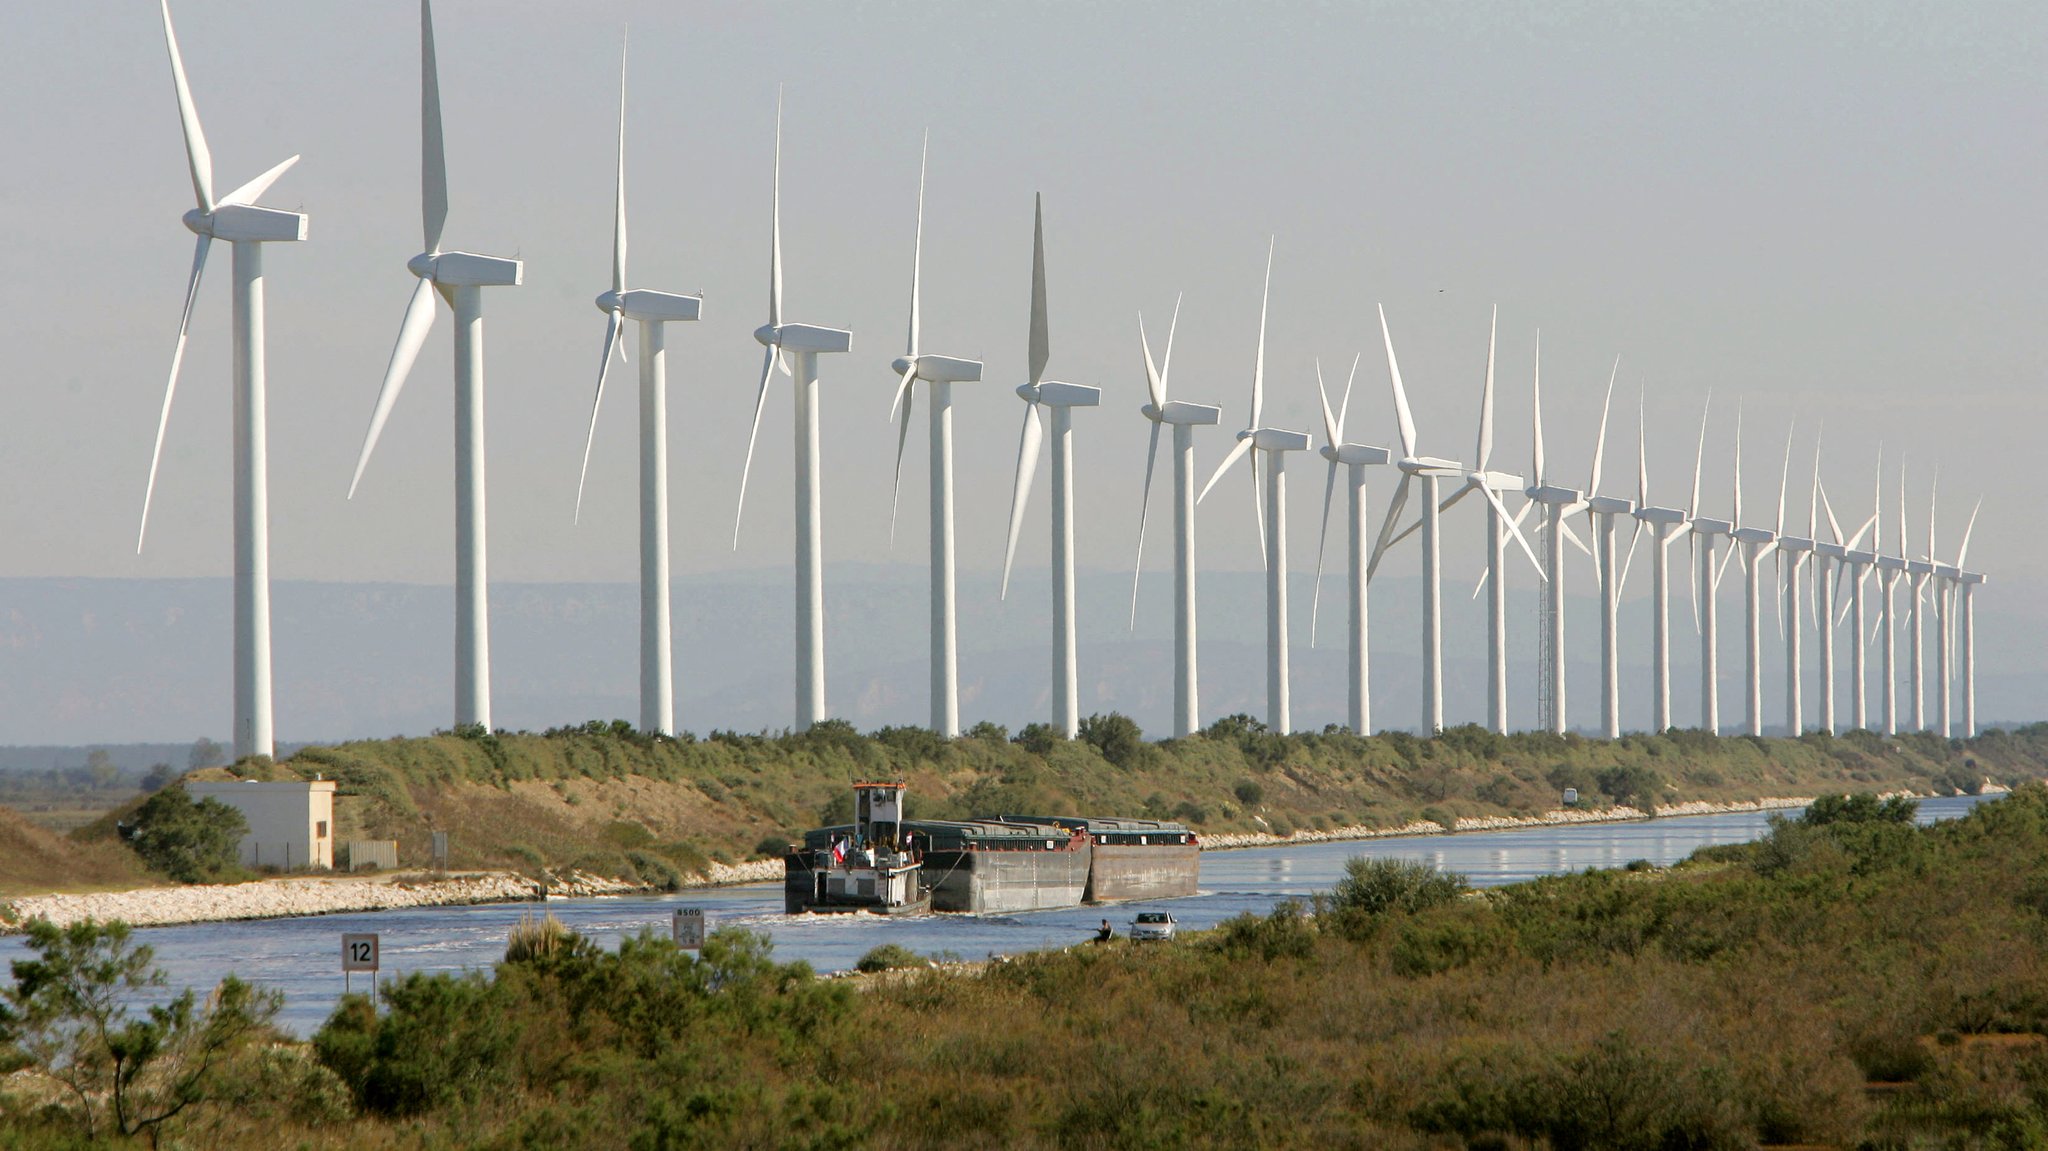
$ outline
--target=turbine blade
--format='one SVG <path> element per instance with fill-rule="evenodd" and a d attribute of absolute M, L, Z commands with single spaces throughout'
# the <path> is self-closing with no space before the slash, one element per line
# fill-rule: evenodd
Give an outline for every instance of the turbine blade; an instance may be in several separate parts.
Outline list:
<path fill-rule="evenodd" d="M 1823 486 L 1816 480 L 1815 491 L 1830 528 L 1832 541 L 1837 544 L 1844 544 L 1844 537 L 1839 523 Z"/>
<path fill-rule="evenodd" d="M 1536 570 L 1540 579 L 1548 581 L 1542 570 L 1542 566 L 1529 542 L 1520 529 L 1517 522 L 1509 513 L 1497 494 L 1492 489 L 1482 486 L 1477 489 L 1484 495 L 1495 513 L 1505 523 L 1512 537 L 1520 546 L 1522 550 Z"/>
<path fill-rule="evenodd" d="M 1808 538 L 1818 541 L 1819 507 L 1822 496 L 1820 481 L 1824 421 L 1817 423 L 1813 477 L 1809 498 L 1809 521 Z M 1839 530 L 1835 542 L 1839 542 Z"/>
<path fill-rule="evenodd" d="M 1020 445 L 1006 545 L 1000 598 L 1006 599 L 1014 555 L 1035 472 L 1043 431 L 1037 403 L 1027 401 Z"/>
<path fill-rule="evenodd" d="M 1612 396 L 1616 378 L 1618 374 L 1619 356 L 1617 356 L 1610 378 L 1610 382 L 1605 396 L 1589 481 L 1586 493 L 1589 497 L 1597 494 L 1602 473 L 1604 454 L 1604 442 Z"/>
<path fill-rule="evenodd" d="M 1563 538 L 1590 558 L 1593 553 L 1587 544 L 1573 531 L 1568 522 L 1560 518 L 1558 526 Z"/>
<path fill-rule="evenodd" d="M 617 138 L 617 167 L 615 185 L 615 225 L 613 251 L 612 289 L 615 294 L 625 292 L 628 239 L 624 182 L 625 178 L 626 113 L 626 53 L 625 38 L 622 33 L 621 72 L 618 133 Z"/>
<path fill-rule="evenodd" d="M 1643 527 L 1643 521 L 1636 520 L 1629 546 L 1625 555 L 1616 590 L 1617 597 L 1625 590 L 1627 577 L 1632 566 L 1632 560 L 1638 546 Z"/>
<path fill-rule="evenodd" d="M 1393 543 L 1393 533 L 1407 501 L 1409 487 L 1413 477 L 1404 471 L 1391 499 L 1388 509 L 1383 517 L 1381 530 L 1372 553 L 1369 558 L 1367 575 L 1370 580 L 1385 552 Z"/>
<path fill-rule="evenodd" d="M 1699 607 L 1699 589 L 1698 534 L 1689 532 L 1687 537 L 1688 545 L 1687 568 L 1687 583 L 1696 635 L 1702 634 L 1702 624 Z"/>
<path fill-rule="evenodd" d="M 782 305 L 782 247 L 780 229 L 779 196 L 780 148 L 782 133 L 783 98 L 781 88 L 778 88 L 771 201 L 771 275 L 769 305 L 769 325 L 779 327 L 781 321 Z"/>
<path fill-rule="evenodd" d="M 1649 507 L 1649 494 L 1647 472 L 1646 382 L 1639 392 L 1639 464 L 1638 487 L 1638 508 Z"/>
<path fill-rule="evenodd" d="M 1724 554 L 1713 575 L 1711 591 L 1717 592 L 1720 583 L 1725 576 L 1725 572 L 1731 561 L 1737 560 L 1742 550 L 1738 542 L 1731 539 L 1728 549 Z M 1744 559 L 1740 561 L 1745 570 L 1748 562 Z"/>
<path fill-rule="evenodd" d="M 201 235 L 197 240 L 171 366 L 169 373 L 145 491 L 145 499 L 138 533 L 137 554 L 142 551 L 157 472 L 176 385 L 187 340 L 189 325 L 211 240 L 211 236 Z"/>
<path fill-rule="evenodd" d="M 176 95 L 196 201 L 201 210 L 210 213 L 216 206 L 212 193 L 212 161 L 192 96 L 173 28 L 167 0 L 160 1 L 166 43 L 173 72 Z"/>
<path fill-rule="evenodd" d="M 736 551 L 743 515 L 745 495 L 751 468 L 751 463 L 769 387 L 777 361 L 777 348 L 771 345 L 764 348 L 764 357 L 761 376 L 757 391 L 757 400 L 748 441 L 735 515 L 735 526 L 732 548 Z"/>
<path fill-rule="evenodd" d="M 1321 520 L 1315 577 L 1312 588 L 1310 647 L 1315 647 L 1321 582 L 1327 541 L 1327 529 L 1338 465 L 1335 460 L 1330 460 L 1327 467 L 1325 496 Z"/>
<path fill-rule="evenodd" d="M 1259 428 L 1263 403 L 1263 368 L 1268 304 L 1270 295 L 1270 281 L 1275 239 L 1269 238 L 1269 251 L 1262 297 L 1259 331 L 1252 388 L 1251 417 L 1249 428 Z"/>
<path fill-rule="evenodd" d="M 1034 238 L 1029 341 L 1029 382 L 1035 385 L 1042 380 L 1049 354 L 1049 341 L 1042 219 L 1042 197 L 1034 196 Z"/>
<path fill-rule="evenodd" d="M 1541 413 L 1540 370 L 1540 329 L 1536 332 L 1535 349 L 1535 364 L 1532 382 L 1532 482 L 1537 487 L 1544 487 L 1544 443 Z"/>
<path fill-rule="evenodd" d="M 1384 305 L 1379 305 L 1379 311 L 1400 432 L 1403 456 L 1412 458 L 1416 453 L 1416 429 L 1403 384 L 1384 311 Z"/>
<path fill-rule="evenodd" d="M 1141 490 L 1141 515 L 1138 527 L 1131 607 L 1130 626 L 1134 632 L 1139 583 L 1139 577 L 1141 573 L 1145 532 L 1149 507 L 1149 494 L 1160 436 L 1161 423 L 1153 420 L 1150 435 L 1144 484 Z"/>
<path fill-rule="evenodd" d="M 1482 566 L 1478 578 L 1475 582 L 1474 590 L 1469 598 L 1475 601 L 1484 590 L 1490 575 L 1490 571 Z"/>
<path fill-rule="evenodd" d="M 1320 361 L 1318 356 L 1315 361 L 1315 372 L 1318 388 L 1326 442 L 1333 451 L 1340 443 L 1339 434 L 1336 428 L 1335 417 L 1328 402 L 1327 391 L 1320 368 Z"/>
<path fill-rule="evenodd" d="M 1781 483 L 1775 532 L 1782 537 L 1785 530 L 1786 501 L 1789 479 L 1789 462 L 1792 448 L 1793 428 L 1789 428 L 1783 465 L 1781 472 Z M 1796 421 L 1792 427 L 1796 428 Z"/>
<path fill-rule="evenodd" d="M 921 294 L 920 289 L 921 271 L 922 220 L 928 157 L 928 146 L 929 134 L 927 128 L 921 152 L 917 211 L 914 241 L 909 325 L 906 340 L 906 356 L 914 358 L 918 351 L 921 319 Z"/>
<path fill-rule="evenodd" d="M 1252 438 L 1247 436 L 1239 439 L 1226 455 L 1198 495 L 1196 503 L 1200 503 L 1221 478 L 1247 452 L 1251 450 Z"/>
<path fill-rule="evenodd" d="M 1153 407 L 1163 411 L 1164 399 L 1161 377 L 1152 355 L 1141 312 L 1138 318 L 1148 394 Z"/>
<path fill-rule="evenodd" d="M 1971 535 L 1982 504 L 1981 496 L 1973 509 L 1966 526 L 1955 563 L 1956 568 L 1961 569 L 1966 558 Z"/>
<path fill-rule="evenodd" d="M 1489 337 L 1489 346 L 1478 433 L 1476 470 L 1483 472 L 1488 468 L 1493 441 L 1495 357 L 1498 308 L 1496 303 L 1493 309 Z"/>
<path fill-rule="evenodd" d="M 349 489 L 349 499 L 353 496 L 386 421 L 429 334 L 436 314 L 433 298 L 434 281 L 421 278 L 408 302 L 380 390 Z"/>
<path fill-rule="evenodd" d="M 1359 364 L 1362 358 L 1362 353 L 1355 353 L 1353 363 L 1349 372 L 1343 396 L 1337 414 L 1336 427 L 1337 439 L 1341 442 L 1348 412 L 1348 405 Z"/>
<path fill-rule="evenodd" d="M 899 409 L 903 406 L 916 377 L 916 365 L 914 361 L 902 374 L 899 385 L 896 390 L 888 419 L 893 423 L 897 418 Z"/>
<path fill-rule="evenodd" d="M 899 392 L 899 398 L 907 397 L 901 406 L 898 441 L 892 488 L 889 545 L 892 550 L 900 497 L 901 470 L 912 414 L 914 396 L 908 396 L 908 389 L 914 374 L 914 366 L 905 372 L 903 389 Z"/>
<path fill-rule="evenodd" d="M 1267 550 L 1266 521 L 1263 497 L 1262 482 L 1257 452 L 1255 449 L 1246 460 L 1250 471 L 1254 498 L 1255 520 L 1257 528 L 1263 570 L 1267 567 Z"/>
<path fill-rule="evenodd" d="M 1447 511 L 1472 491 L 1479 485 L 1467 483 L 1460 486 L 1449 496 L 1440 501 L 1438 509 L 1440 513 Z"/>
<path fill-rule="evenodd" d="M 1742 474 L 1741 470 L 1742 420 L 1742 403 L 1739 397 L 1735 432 L 1733 466 L 1732 497 L 1732 522 L 1738 526 L 1742 526 Z M 1731 552 L 1736 550 L 1731 541 Z"/>
<path fill-rule="evenodd" d="M 1172 351 L 1177 330 L 1177 321 L 1182 299 L 1181 294 L 1177 294 L 1175 308 L 1171 318 L 1167 343 L 1159 374 L 1159 395 L 1162 403 L 1170 394 L 1170 371 Z"/>
<path fill-rule="evenodd" d="M 593 399 L 593 405 L 579 479 L 573 522 L 580 522 L 580 508 L 587 479 L 587 472 L 602 395 L 614 349 L 617 345 L 623 321 L 620 311 L 610 311 L 608 317 L 599 374 Z"/>
<path fill-rule="evenodd" d="M 429 0 L 421 0 L 422 86 L 422 200 L 424 251 L 438 252 L 447 216 L 447 181 L 437 63 Z"/>
<path fill-rule="evenodd" d="M 264 194 L 276 180 L 297 163 L 301 156 L 295 154 L 274 166 L 260 175 L 233 190 L 220 200 L 218 206 L 252 204 Z"/>
<path fill-rule="evenodd" d="M 1704 447 L 1711 405 L 1711 389 L 1709 389 L 1703 404 L 1702 420 L 1696 453 L 1695 472 L 1691 495 L 1687 507 L 1688 517 L 1697 516 L 1699 508 L 1701 480 L 1703 471 Z"/>

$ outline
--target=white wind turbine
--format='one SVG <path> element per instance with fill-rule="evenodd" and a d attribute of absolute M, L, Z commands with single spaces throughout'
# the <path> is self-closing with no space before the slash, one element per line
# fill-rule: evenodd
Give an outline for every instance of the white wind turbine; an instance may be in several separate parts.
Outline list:
<path fill-rule="evenodd" d="M 1964 739 L 1977 736 L 1974 670 L 1974 631 L 1972 594 L 1975 587 L 1984 582 L 1984 575 L 1964 568 L 1969 540 L 1981 503 L 1981 498 L 1973 511 L 1955 562 L 1954 593 L 1958 599 L 1959 619 L 1960 660 L 1962 669 L 1962 718 Z"/>
<path fill-rule="evenodd" d="M 672 675 L 665 352 L 665 322 L 699 320 L 702 297 L 626 287 L 627 230 L 624 188 L 625 116 L 626 112 L 625 55 L 622 47 L 619 126 L 611 289 L 596 297 L 596 307 L 608 316 L 601 361 L 577 493 L 576 516 L 578 520 L 601 398 L 615 347 L 624 354 L 619 338 L 626 319 L 638 323 L 640 351 L 640 508 L 641 622 L 640 652 L 641 730 L 670 735 L 676 734 Z"/>
<path fill-rule="evenodd" d="M 1703 411 L 1700 455 L 1696 457 L 1693 497 L 1687 509 L 1651 506 L 1647 473 L 1646 388 L 1639 402 L 1639 469 L 1638 500 L 1634 515 L 1640 523 L 1650 525 L 1655 535 L 1652 546 L 1653 681 L 1653 730 L 1660 733 L 1672 728 L 1670 679 L 1669 572 L 1669 550 L 1677 531 L 1685 530 L 1691 517 L 1688 508 L 1697 507 L 1700 463 L 1703 458 L 1705 415 Z"/>
<path fill-rule="evenodd" d="M 1807 553 L 1812 550 L 1814 542 L 1812 532 L 1816 525 L 1810 516 L 1808 537 L 1788 536 L 1785 531 L 1785 512 L 1793 429 L 1788 428 L 1784 469 L 1782 473 L 1775 547 L 1780 574 L 1779 622 L 1786 645 L 1785 715 L 1788 736 L 1796 737 L 1803 732 L 1802 634 L 1803 626 L 1801 606 L 1799 601 L 1800 575 Z"/>
<path fill-rule="evenodd" d="M 1745 733 L 1755 737 L 1762 734 L 1761 692 L 1760 573 L 1761 561 L 1775 545 L 1778 533 L 1770 529 L 1743 525 L 1741 459 L 1742 431 L 1742 409 L 1738 402 L 1734 457 L 1732 519 L 1734 525 L 1729 534 L 1741 551 L 1731 547 L 1730 556 L 1739 555 L 1744 574 L 1745 626 Z M 1781 485 L 1781 524 L 1783 490 Z"/>
<path fill-rule="evenodd" d="M 1267 644 L 1268 728 L 1282 735 L 1291 732 L 1287 622 L 1287 586 L 1284 453 L 1308 449 L 1311 438 L 1305 433 L 1265 427 L 1261 422 L 1263 403 L 1263 367 L 1267 304 L 1269 296 L 1272 248 L 1270 241 L 1262 303 L 1248 424 L 1198 496 L 1197 503 L 1241 457 L 1247 459 L 1250 466 L 1267 576 Z M 1265 455 L 1263 485 L 1259 469 L 1261 452 Z"/>
<path fill-rule="evenodd" d="M 1596 446 L 1582 507 L 1588 517 L 1589 527 L 1596 532 L 1595 559 L 1601 598 L 1601 718 L 1603 737 L 1613 739 L 1620 737 L 1619 693 L 1618 610 L 1622 571 L 1616 545 L 1615 516 L 1633 514 L 1636 504 L 1627 498 L 1599 496 L 1598 492 L 1603 467 L 1605 435 L 1619 361 L 1617 356 L 1603 405 Z"/>
<path fill-rule="evenodd" d="M 1902 452 L 1900 463 L 1900 482 L 1898 555 L 1884 554 L 1881 538 L 1873 540 L 1882 598 L 1879 627 L 1882 635 L 1881 656 L 1883 679 L 1883 697 L 1884 734 L 1895 737 L 1901 729 L 1898 702 L 1898 674 L 1896 645 L 1896 589 L 1900 578 L 1906 571 L 1905 463 Z"/>
<path fill-rule="evenodd" d="M 1028 335 L 1029 381 L 1015 389 L 1026 405 L 1004 562 L 1002 597 L 1006 599 L 1011 567 L 1043 435 L 1038 409 L 1042 405 L 1051 409 L 1052 438 L 1053 680 L 1053 722 L 1064 738 L 1074 738 L 1078 730 L 1078 671 L 1076 645 L 1073 511 L 1072 408 L 1099 405 L 1100 389 L 1089 386 L 1042 379 L 1049 354 L 1049 340 L 1041 201 L 1035 197 L 1032 289 Z"/>
<path fill-rule="evenodd" d="M 1183 739 L 1199 729 L 1199 697 L 1197 671 L 1197 623 L 1194 554 L 1194 512 L 1196 500 L 1193 427 L 1217 424 L 1221 412 L 1218 407 L 1168 399 L 1171 354 L 1179 307 L 1177 298 L 1163 363 L 1155 365 L 1140 315 L 1139 326 L 1150 402 L 1139 409 L 1152 425 L 1141 508 L 1133 586 L 1131 625 L 1134 629 L 1150 487 L 1162 423 L 1173 427 L 1175 641 L 1174 736 Z"/>
<path fill-rule="evenodd" d="M 921 155 L 917 224 L 914 244 L 910 315 L 906 353 L 890 364 L 900 377 L 890 415 L 894 421 L 901 412 L 895 483 L 900 490 L 901 461 L 911 416 L 913 383 L 921 379 L 931 384 L 930 441 L 930 693 L 932 729 L 947 738 L 959 735 L 957 656 L 957 623 L 953 518 L 952 384 L 981 380 L 982 362 L 919 352 L 921 247 L 924 182 L 924 163 Z M 892 489 L 891 537 L 894 531 L 895 493 Z"/>
<path fill-rule="evenodd" d="M 1587 550 L 1565 522 L 1565 515 L 1582 504 L 1583 494 L 1578 490 L 1546 483 L 1540 376 L 1540 331 L 1536 338 L 1535 369 L 1532 379 L 1532 468 L 1529 487 L 1525 492 L 1531 507 L 1541 504 L 1546 510 L 1537 530 L 1545 542 L 1542 569 L 1545 587 L 1540 624 L 1539 724 L 1560 735 L 1567 727 L 1564 646 L 1563 542 L 1569 540 L 1583 551 Z"/>
<path fill-rule="evenodd" d="M 1348 723 L 1354 734 L 1370 735 L 1369 649 L 1366 540 L 1367 536 L 1366 468 L 1391 462 L 1391 452 L 1383 447 L 1348 442 L 1343 438 L 1349 400 L 1358 364 L 1356 356 L 1337 410 L 1333 416 L 1318 362 L 1317 377 L 1325 437 L 1321 453 L 1328 462 L 1325 497 L 1312 599 L 1311 646 L 1315 641 L 1317 614 L 1329 517 L 1339 466 L 1347 468 L 1348 574 L 1349 625 L 1347 634 Z"/>
<path fill-rule="evenodd" d="M 1858 730 L 1868 729 L 1866 645 L 1870 637 L 1867 631 L 1866 584 L 1877 568 L 1881 544 L 1882 445 L 1879 446 L 1878 480 L 1874 487 L 1873 513 L 1862 529 L 1847 543 L 1842 560 L 1851 591 L 1851 601 L 1834 620 L 1838 627 L 1845 616 L 1851 620 L 1851 669 L 1853 725 Z M 1871 546 L 1866 549 L 1861 546 L 1865 535 L 1871 536 Z"/>
<path fill-rule="evenodd" d="M 1700 515 L 1700 492 L 1711 394 L 1703 405 L 1701 428 L 1697 446 L 1694 482 L 1688 508 L 1689 541 L 1704 541 L 1704 549 L 1691 542 L 1695 570 L 1691 583 L 1695 619 L 1701 642 L 1701 729 L 1710 733 L 1719 734 L 1717 592 L 1725 561 L 1718 565 L 1715 558 L 1716 536 L 1730 536 L 1735 526 L 1733 521 L 1707 518 Z"/>
<path fill-rule="evenodd" d="M 272 706 L 267 517 L 267 434 L 262 243 L 305 240 L 308 216 L 259 206 L 255 202 L 299 157 L 295 155 L 217 200 L 213 197 L 212 162 L 189 87 L 165 0 L 160 7 L 197 206 L 182 218 L 198 237 L 150 465 L 136 551 L 142 551 L 153 490 L 193 308 L 210 243 L 217 237 L 232 244 L 234 531 L 233 743 L 235 758 L 274 754 Z"/>
<path fill-rule="evenodd" d="M 1930 509 L 1926 551 L 1920 559 L 1908 559 L 1905 570 L 1909 578 L 1911 599 L 1909 609 L 1912 709 L 1912 729 L 1916 731 L 1929 730 L 1926 712 L 1924 633 L 1922 607 L 1926 594 L 1926 588 L 1934 569 L 1932 557 L 1935 553 L 1935 514 L 1938 492 L 1938 466 L 1930 486 Z M 1901 507 L 1901 537 L 1902 553 L 1905 545 L 1904 525 L 1905 508 L 1902 490 Z"/>
<path fill-rule="evenodd" d="M 1396 464 L 1402 474 L 1383 519 L 1380 533 L 1367 564 L 1368 579 L 1375 574 L 1380 560 L 1397 538 L 1395 530 L 1408 499 L 1410 483 L 1419 481 L 1422 564 L 1422 706 L 1424 734 L 1433 735 L 1443 730 L 1442 673 L 1441 572 L 1438 484 L 1444 478 L 1464 479 L 1468 471 L 1458 461 L 1419 455 L 1416 427 L 1406 395 L 1383 306 L 1379 310 L 1402 449 Z"/>
<path fill-rule="evenodd" d="M 455 725 L 491 728 L 486 531 L 482 286 L 518 286 L 524 270 L 520 260 L 441 249 L 440 245 L 448 209 L 446 169 L 437 70 L 429 0 L 421 0 L 422 79 L 422 142 L 424 251 L 406 265 L 419 281 L 408 303 L 349 489 L 351 499 L 386 421 L 431 330 L 436 312 L 432 298 L 438 291 L 454 311 L 456 580 Z"/>
<path fill-rule="evenodd" d="M 1487 568 L 1481 577 L 1480 588 L 1490 590 L 1488 620 L 1488 727 L 1503 734 L 1508 730 L 1506 680 L 1506 599 L 1505 562 L 1507 538 L 1512 534 L 1542 578 L 1544 574 L 1532 548 L 1520 531 L 1518 518 L 1509 515 L 1497 492 L 1523 490 L 1523 476 L 1489 470 L 1493 433 L 1495 342 L 1497 327 L 1497 307 L 1490 330 L 1487 366 L 1483 387 L 1474 468 L 1464 472 L 1458 489 L 1437 508 L 1441 513 L 1475 490 L 1482 493 L 1488 501 L 1486 541 Z M 1395 536 L 1389 543 L 1397 543 L 1415 529 L 1417 524 Z"/>
<path fill-rule="evenodd" d="M 751 460 L 773 372 L 779 367 L 793 379 L 795 405 L 794 436 L 795 584 L 795 701 L 797 726 L 807 728 L 826 718 L 822 548 L 818 354 L 849 351 L 851 331 L 782 321 L 782 250 L 780 234 L 779 183 L 782 104 L 778 93 L 771 205 L 771 249 L 768 322 L 753 332 L 756 340 L 764 346 L 764 356 L 735 517 L 734 549 L 737 545 Z"/>

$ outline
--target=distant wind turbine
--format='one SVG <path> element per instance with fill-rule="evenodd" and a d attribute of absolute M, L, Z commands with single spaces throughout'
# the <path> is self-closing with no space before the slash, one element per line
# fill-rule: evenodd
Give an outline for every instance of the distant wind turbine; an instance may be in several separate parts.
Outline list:
<path fill-rule="evenodd" d="M 1348 591 L 1349 621 L 1347 632 L 1347 721 L 1354 734 L 1370 735 L 1371 709 L 1370 704 L 1367 556 L 1367 514 L 1366 467 L 1387 464 L 1393 457 L 1387 448 L 1347 442 L 1344 433 L 1350 396 L 1359 360 L 1356 356 L 1334 417 L 1318 362 L 1317 379 L 1326 442 L 1320 452 L 1328 462 L 1325 497 L 1312 599 L 1311 644 L 1315 642 L 1317 612 L 1329 519 L 1339 465 L 1347 471 Z"/>
<path fill-rule="evenodd" d="M 1647 463 L 1646 410 L 1646 384 L 1639 399 L 1639 464 L 1638 501 L 1634 514 L 1639 522 L 1650 525 L 1654 533 L 1652 557 L 1652 607 L 1653 639 L 1652 728 L 1660 733 L 1673 727 L 1670 684 L 1669 553 L 1676 532 L 1686 529 L 1690 516 L 1689 509 L 1655 506 L 1650 503 Z M 1699 460 L 1696 456 L 1693 506 L 1697 504 Z M 1703 411 L 1701 444 L 1703 449 L 1705 416 Z"/>

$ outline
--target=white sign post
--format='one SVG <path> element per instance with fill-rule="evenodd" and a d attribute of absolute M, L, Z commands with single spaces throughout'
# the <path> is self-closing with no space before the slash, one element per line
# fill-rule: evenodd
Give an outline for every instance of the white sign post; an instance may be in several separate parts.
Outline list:
<path fill-rule="evenodd" d="M 345 981 L 345 992 L 352 991 L 352 973 L 359 971 L 369 972 L 372 982 L 373 1004 L 377 998 L 377 974 L 380 969 L 380 937 L 374 933 L 343 933 L 342 938 L 342 965 Z"/>
<path fill-rule="evenodd" d="M 675 945 L 681 949 L 701 950 L 706 932 L 706 919 L 704 910 L 700 907 L 681 908 L 673 913 L 672 934 Z"/>

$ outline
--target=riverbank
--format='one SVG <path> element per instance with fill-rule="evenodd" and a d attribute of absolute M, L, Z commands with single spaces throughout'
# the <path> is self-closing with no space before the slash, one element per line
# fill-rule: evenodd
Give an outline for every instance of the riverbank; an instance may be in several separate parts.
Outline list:
<path fill-rule="evenodd" d="M 640 893 L 650 890 L 647 885 L 578 872 L 543 883 L 515 872 L 497 871 L 439 876 L 421 872 L 375 876 L 306 876 L 233 884 L 156 887 L 113 892 L 38 896 L 0 903 L 0 934 L 18 932 L 27 921 L 43 917 L 60 926 L 88 919 L 121 920 L 137 927 L 322 915 L 422 907 L 541 901 L 550 898 L 582 898 Z M 701 887 L 770 880 L 781 876 L 781 861 L 756 861 L 737 865 L 712 864 L 706 875 L 686 878 L 684 886 Z"/>
<path fill-rule="evenodd" d="M 1750 801 L 1692 801 L 1655 807 L 1649 812 L 1627 805 L 1598 808 L 1557 809 L 1530 816 L 1486 816 L 1457 818 L 1449 828 L 1437 821 L 1417 820 L 1394 828 L 1346 827 L 1324 831 L 1297 830 L 1286 836 L 1268 833 L 1225 833 L 1202 837 L 1204 850 L 1224 850 L 1308 843 L 1470 832 L 1500 831 L 1549 826 L 1621 822 L 1649 819 L 1751 812 L 1800 808 L 1812 803 L 1813 797 L 1769 797 Z M 2006 790 L 1993 784 L 1985 793 Z M 1904 791 L 1890 794 L 1913 796 Z"/>

